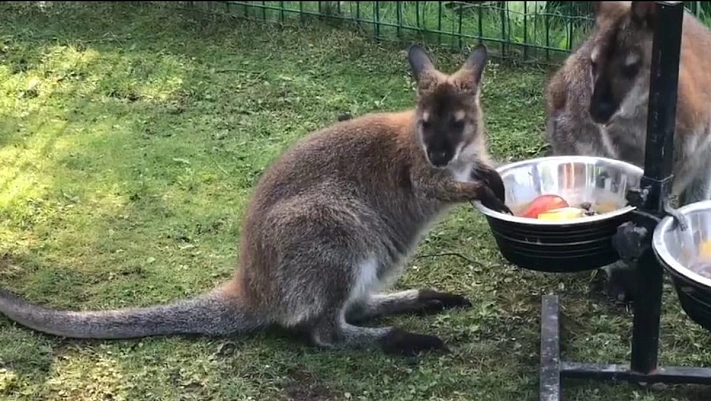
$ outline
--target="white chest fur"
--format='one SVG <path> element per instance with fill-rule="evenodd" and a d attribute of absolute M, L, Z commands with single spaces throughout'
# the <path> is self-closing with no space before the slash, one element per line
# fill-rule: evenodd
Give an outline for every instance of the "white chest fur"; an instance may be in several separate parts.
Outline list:
<path fill-rule="evenodd" d="M 474 163 L 457 163 L 449 167 L 449 169 L 452 174 L 455 181 L 462 182 L 467 182 L 471 181 L 471 172 L 474 167 Z"/>

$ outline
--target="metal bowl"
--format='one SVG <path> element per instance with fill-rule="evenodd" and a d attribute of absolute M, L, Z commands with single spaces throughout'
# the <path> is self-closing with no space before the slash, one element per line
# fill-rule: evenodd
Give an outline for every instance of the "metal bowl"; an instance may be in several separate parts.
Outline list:
<path fill-rule="evenodd" d="M 509 262 L 523 268 L 547 272 L 576 272 L 596 269 L 618 261 L 620 257 L 612 245 L 612 237 L 616 232 L 618 226 L 629 220 L 633 207 L 627 206 L 626 193 L 630 189 L 638 186 L 644 170 L 632 164 L 606 158 L 582 156 L 551 156 L 517 162 L 497 168 L 505 187 L 505 203 L 517 216 L 535 198 L 544 194 L 555 194 L 563 197 L 572 207 L 588 201 L 600 214 L 564 222 L 546 221 L 509 215 L 494 211 L 474 201 L 475 208 L 484 214 L 500 251 Z"/>
<path fill-rule="evenodd" d="M 657 226 L 653 234 L 652 246 L 658 261 L 662 264 L 671 277 L 682 308 L 689 317 L 706 329 L 711 330 L 711 278 L 711 263 L 705 263 L 699 259 L 699 245 L 703 242 L 711 239 L 711 200 L 689 204 L 678 209 L 681 215 L 685 216 L 689 229 L 685 231 L 680 230 L 671 216 L 665 217 Z M 707 276 L 700 274 L 698 268 L 703 266 L 707 267 Z"/>

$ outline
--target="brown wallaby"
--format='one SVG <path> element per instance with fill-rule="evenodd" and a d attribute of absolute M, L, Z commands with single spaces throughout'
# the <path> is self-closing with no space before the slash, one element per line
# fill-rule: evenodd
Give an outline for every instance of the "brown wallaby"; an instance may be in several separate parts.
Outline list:
<path fill-rule="evenodd" d="M 461 68 L 451 76 L 437 70 L 423 48 L 413 44 L 409 50 L 409 61 L 417 83 L 417 108 L 401 112 L 369 114 L 338 123 L 311 134 L 289 149 L 265 171 L 254 191 L 241 234 L 240 264 L 231 280 L 204 295 L 166 305 L 105 311 L 59 311 L 37 306 L 0 289 L 0 311 L 13 320 L 37 331 L 73 338 L 118 339 L 177 334 L 223 335 L 260 329 L 272 324 L 308 333 L 316 346 L 335 348 L 364 348 L 379 347 L 385 351 L 411 354 L 430 349 L 447 349 L 438 337 L 407 332 L 393 327 L 361 327 L 356 322 L 387 314 L 435 310 L 471 305 L 463 296 L 428 290 L 413 290 L 391 293 L 376 292 L 398 276 L 406 261 L 429 226 L 451 206 L 476 199 L 494 210 L 511 213 L 504 203 L 504 187 L 500 176 L 490 165 L 480 99 L 480 84 L 488 56 L 485 45 L 475 48 Z"/>
<path fill-rule="evenodd" d="M 590 72 L 590 50 L 593 42 L 589 39 L 581 44 L 565 61 L 562 67 L 558 69 L 549 81 L 545 91 L 546 102 L 545 106 L 546 124 L 545 133 L 546 139 L 550 146 L 550 153 L 554 155 L 572 155 L 605 156 L 617 154 L 615 147 L 603 126 L 594 122 L 589 114 L 590 102 L 592 95 L 592 78 Z"/>
<path fill-rule="evenodd" d="M 554 154 L 578 154 L 600 156 L 623 160 L 641 167 L 644 163 L 651 56 L 656 8 L 654 1 L 612 2 L 593 2 L 595 13 L 595 28 L 586 40 L 566 61 L 549 82 L 546 93 L 546 135 Z M 674 176 L 672 195 L 683 205 L 711 198 L 711 70 L 706 62 L 711 60 L 711 31 L 687 11 L 684 16 L 675 135 Z M 613 297 L 620 299 L 631 299 L 627 286 L 615 279 L 618 264 L 604 268 L 610 283 Z"/>

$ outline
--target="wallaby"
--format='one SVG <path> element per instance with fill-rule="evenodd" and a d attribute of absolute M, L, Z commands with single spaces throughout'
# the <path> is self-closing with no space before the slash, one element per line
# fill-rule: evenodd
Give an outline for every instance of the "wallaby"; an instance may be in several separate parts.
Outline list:
<path fill-rule="evenodd" d="M 601 125 L 592 121 L 589 111 L 592 94 L 592 78 L 590 72 L 590 54 L 593 41 L 588 39 L 567 57 L 562 67 L 557 70 L 548 82 L 545 91 L 545 114 L 546 118 L 545 137 L 550 146 L 550 155 L 570 155 L 605 156 L 616 155 L 617 151 L 609 135 Z"/>
<path fill-rule="evenodd" d="M 480 97 L 481 80 L 488 56 L 485 45 L 476 46 L 460 69 L 451 76 L 438 71 L 424 49 L 414 44 L 408 50 L 409 62 L 417 82 L 416 108 L 406 111 L 370 114 L 340 122 L 305 137 L 280 156 L 261 176 L 247 209 L 241 237 L 239 266 L 231 279 L 217 288 L 194 298 L 166 305 L 105 311 L 59 311 L 37 306 L 0 289 L 0 311 L 11 319 L 34 330 L 71 338 L 119 339 L 178 334 L 223 335 L 258 330 L 272 324 L 307 333 L 315 346 L 340 349 L 377 348 L 389 353 L 413 354 L 430 349 L 448 349 L 438 337 L 407 332 L 393 327 L 361 327 L 357 323 L 380 315 L 434 310 L 471 305 L 465 297 L 426 289 L 387 293 L 376 292 L 399 275 L 409 255 L 430 226 L 452 206 L 477 199 L 489 208 L 507 213 L 503 182 L 490 163 Z"/>
<path fill-rule="evenodd" d="M 644 163 L 651 59 L 656 8 L 654 1 L 635 1 L 631 2 L 593 2 L 595 17 L 595 28 L 584 43 L 570 56 L 549 82 L 546 93 L 546 134 L 555 154 L 577 154 L 601 156 L 623 160 L 641 167 Z M 711 198 L 711 70 L 706 67 L 711 58 L 707 50 L 711 47 L 711 31 L 691 14 L 686 11 L 684 17 L 676 121 L 672 195 L 683 205 Z M 634 290 L 624 277 L 630 277 L 629 271 L 625 272 L 621 263 L 603 268 L 608 278 L 610 296 L 620 300 L 631 300 Z"/>

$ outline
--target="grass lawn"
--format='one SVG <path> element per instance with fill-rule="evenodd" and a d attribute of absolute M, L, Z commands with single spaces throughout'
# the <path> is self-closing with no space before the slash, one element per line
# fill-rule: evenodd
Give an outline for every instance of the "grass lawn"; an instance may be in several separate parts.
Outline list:
<path fill-rule="evenodd" d="M 301 29 L 280 29 L 232 20 L 205 19 L 173 10 L 134 5 L 99 4 L 49 7 L 46 11 L 2 3 L 0 7 L 0 285 L 33 301 L 59 308 L 98 309 L 155 304 L 197 294 L 228 278 L 234 269 L 242 214 L 253 187 L 265 167 L 289 145 L 312 130 L 334 122 L 340 112 L 362 113 L 411 107 L 413 99 L 404 49 L 379 45 L 353 32 L 310 25 Z M 540 296 L 554 291 L 563 299 L 563 352 L 567 358 L 595 362 L 626 362 L 629 350 L 630 314 L 613 307 L 589 289 L 590 274 L 546 275 L 518 269 L 504 262 L 482 217 L 463 205 L 433 229 L 397 286 L 403 288 L 430 287 L 467 294 L 475 306 L 428 317 L 399 317 L 372 324 L 391 323 L 407 329 L 440 335 L 454 351 L 448 355 L 430 354 L 413 361 L 372 352 L 328 352 L 315 350 L 278 332 L 228 338 L 159 338 L 115 342 L 66 340 L 38 334 L 0 318 L 0 400 L 450 400 L 537 401 Z M 544 71 L 512 69 L 492 63 L 486 73 L 483 99 L 494 155 L 501 160 L 528 158 L 542 151 Z M 676 297 L 666 285 L 661 356 L 662 364 L 711 365 L 710 337 L 681 313 Z M 687 386 L 651 390 L 629 385 L 565 381 L 566 400 L 591 401 L 645 400 L 686 401 L 711 399 L 710 391 Z M 462 60 L 436 52 L 441 68 L 452 69 Z M 471 260 L 453 256 L 423 257 L 443 253 L 460 253 Z"/>

